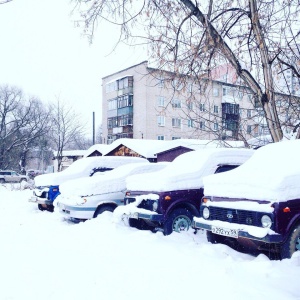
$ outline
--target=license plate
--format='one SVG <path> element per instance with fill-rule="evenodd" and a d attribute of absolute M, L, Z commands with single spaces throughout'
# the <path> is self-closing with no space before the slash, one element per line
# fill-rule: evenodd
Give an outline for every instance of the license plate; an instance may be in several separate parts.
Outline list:
<path fill-rule="evenodd" d="M 220 227 L 212 226 L 212 233 L 220 235 L 225 236 L 236 238 L 238 238 L 238 230 L 236 229 L 232 229 Z"/>

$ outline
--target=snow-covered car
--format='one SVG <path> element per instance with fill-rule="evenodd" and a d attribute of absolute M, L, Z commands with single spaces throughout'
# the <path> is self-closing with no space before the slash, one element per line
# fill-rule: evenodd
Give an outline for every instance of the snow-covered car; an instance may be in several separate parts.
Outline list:
<path fill-rule="evenodd" d="M 27 181 L 29 180 L 29 177 L 25 175 L 22 175 L 14 171 L 8 170 L 1 170 L 0 173 L 0 183 L 14 183 L 18 182 Z"/>
<path fill-rule="evenodd" d="M 207 240 L 213 243 L 223 243 L 242 251 L 259 251 L 276 258 L 290 258 L 295 251 L 300 250 L 300 189 L 299 185 L 300 179 L 300 140 L 292 140 L 267 145 L 259 148 L 253 156 L 242 166 L 225 174 L 220 174 L 204 177 L 205 195 L 201 201 L 200 217 L 195 217 L 192 226 L 196 229 L 207 229 Z"/>
<path fill-rule="evenodd" d="M 155 174 L 147 174 L 139 176 L 132 176 L 127 181 L 127 192 L 124 200 L 126 205 L 122 209 L 124 222 L 139 229 L 149 229 L 153 231 L 163 231 L 164 235 L 168 235 L 175 231 L 185 231 L 190 228 L 193 216 L 199 216 L 199 208 L 201 199 L 203 195 L 203 186 L 202 177 L 206 175 L 220 172 L 224 172 L 239 166 L 251 157 L 255 150 L 247 149 L 221 148 L 211 148 L 209 149 L 203 149 L 186 153 L 179 156 L 166 168 Z"/>
<path fill-rule="evenodd" d="M 154 172 L 165 168 L 168 163 L 157 163 L 143 162 L 145 163 L 128 164 L 117 168 L 100 176 L 78 179 L 69 181 L 61 185 L 60 188 L 61 193 L 56 200 L 59 211 L 65 218 L 75 222 L 86 221 L 84 220 L 95 218 L 104 211 L 108 211 L 112 212 L 119 205 L 123 205 L 126 188 L 126 178 L 131 175 L 136 174 L 140 174 L 148 172 Z"/>
<path fill-rule="evenodd" d="M 33 196 L 29 200 L 29 202 L 37 203 L 40 210 L 47 210 L 53 213 L 54 207 L 53 202 L 60 193 L 59 186 L 63 183 L 69 180 L 93 176 L 97 174 L 112 170 L 116 167 L 131 163 L 135 163 L 148 162 L 146 159 L 137 157 L 115 156 L 98 156 L 96 157 L 87 157 L 76 161 L 63 171 L 58 173 L 51 173 L 47 174 L 39 175 L 34 178 L 35 186 L 36 187 L 33 192 Z"/>

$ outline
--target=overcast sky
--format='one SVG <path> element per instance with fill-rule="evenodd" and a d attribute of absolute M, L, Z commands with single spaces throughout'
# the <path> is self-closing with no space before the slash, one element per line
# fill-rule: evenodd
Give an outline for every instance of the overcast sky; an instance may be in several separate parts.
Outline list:
<path fill-rule="evenodd" d="M 92 45 L 82 36 L 83 30 L 74 26 L 75 17 L 71 15 L 72 5 L 69 0 L 14 0 L 11 2 L 0 6 L 0 85 L 7 84 L 16 86 L 22 89 L 25 94 L 36 96 L 46 103 L 54 101 L 58 98 L 62 101 L 71 104 L 78 114 L 82 114 L 84 120 L 87 124 L 87 131 L 92 133 L 92 112 L 96 114 L 96 127 L 101 123 L 101 103 L 102 95 L 101 78 L 147 59 L 142 49 L 138 50 L 127 47 L 119 46 L 115 52 L 111 53 L 118 38 L 117 28 L 101 25 L 96 32 L 96 36 Z"/>

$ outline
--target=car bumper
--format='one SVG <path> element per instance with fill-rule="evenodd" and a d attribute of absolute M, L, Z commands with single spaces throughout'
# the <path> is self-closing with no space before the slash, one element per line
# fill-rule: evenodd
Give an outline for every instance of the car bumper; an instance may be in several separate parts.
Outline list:
<path fill-rule="evenodd" d="M 32 196 L 32 197 L 28 199 L 28 201 L 33 203 L 45 205 L 53 205 L 53 202 L 52 201 L 45 198 L 41 198 L 36 196 Z"/>
<path fill-rule="evenodd" d="M 265 243 L 281 243 L 283 240 L 283 236 L 279 234 L 273 233 L 267 233 L 274 231 L 267 229 L 248 225 L 234 224 L 228 222 L 218 221 L 212 221 L 206 220 L 202 218 L 194 218 L 192 224 L 192 228 L 197 229 L 203 229 L 208 231 L 212 231 L 214 227 L 224 228 L 226 232 L 226 230 L 232 229 L 237 230 L 238 234 L 237 239 L 242 238 L 248 239 Z M 226 237 L 231 235 L 219 234 Z"/>
<path fill-rule="evenodd" d="M 126 216 L 129 220 L 129 218 L 136 219 L 142 219 L 147 220 L 153 222 L 161 222 L 165 219 L 164 218 L 162 214 L 150 214 L 138 212 L 133 212 L 135 213 L 126 214 Z"/>
<path fill-rule="evenodd" d="M 58 203 L 59 212 L 64 216 L 64 218 L 68 219 L 72 221 L 76 222 L 84 220 L 92 219 L 96 210 L 96 207 L 75 206 L 67 205 L 62 203 Z"/>

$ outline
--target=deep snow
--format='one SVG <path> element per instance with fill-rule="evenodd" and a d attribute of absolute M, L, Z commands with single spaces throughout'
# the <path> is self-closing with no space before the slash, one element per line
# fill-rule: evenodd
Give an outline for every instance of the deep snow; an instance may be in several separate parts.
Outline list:
<path fill-rule="evenodd" d="M 300 273 L 300 252 L 296 252 L 291 259 L 280 261 L 271 261 L 265 255 L 253 256 L 237 252 L 224 245 L 213 245 L 207 242 L 204 234 L 200 232 L 195 236 L 192 231 L 180 234 L 176 233 L 166 237 L 159 232 L 155 234 L 148 231 L 140 231 L 117 222 L 111 213 L 104 213 L 98 218 L 78 224 L 74 224 L 64 221 L 57 212 L 38 211 L 36 204 L 27 202 L 33 191 L 27 189 L 22 191 L 11 190 L 12 185 L 0 186 L 0 234 L 1 242 L 0 253 L 1 277 L 0 300 L 45 300 L 76 299 L 135 300 L 162 299 L 166 300 L 189 299 L 222 299 L 241 300 L 266 299 L 279 300 L 300 299 L 299 277 Z"/>

